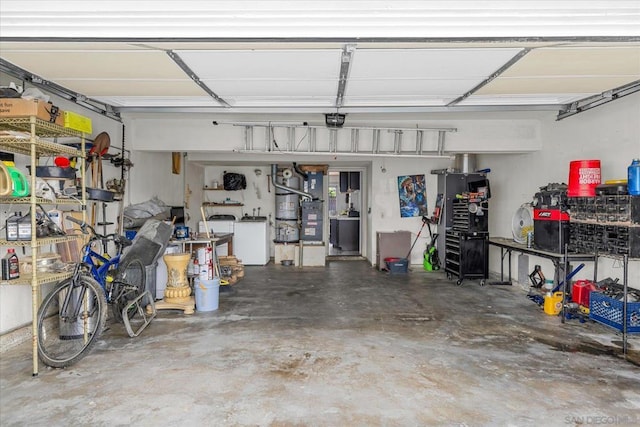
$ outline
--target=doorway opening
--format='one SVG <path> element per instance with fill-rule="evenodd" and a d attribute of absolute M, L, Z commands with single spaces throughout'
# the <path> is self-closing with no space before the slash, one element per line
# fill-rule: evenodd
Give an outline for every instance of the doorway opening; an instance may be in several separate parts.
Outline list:
<path fill-rule="evenodd" d="M 361 179 L 362 181 L 361 170 L 328 169 L 328 192 L 327 197 L 328 203 L 329 243 L 328 256 L 333 258 L 352 257 L 361 257 L 362 241 L 362 222 L 360 217 L 362 206 Z"/>

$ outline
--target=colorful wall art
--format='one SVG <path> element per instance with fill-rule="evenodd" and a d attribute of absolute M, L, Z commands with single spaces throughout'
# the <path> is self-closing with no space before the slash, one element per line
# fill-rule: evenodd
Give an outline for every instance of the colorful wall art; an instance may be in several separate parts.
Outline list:
<path fill-rule="evenodd" d="M 414 217 L 428 215 L 426 192 L 425 175 L 407 175 L 405 176 L 398 176 L 398 186 L 399 198 L 401 217 Z"/>

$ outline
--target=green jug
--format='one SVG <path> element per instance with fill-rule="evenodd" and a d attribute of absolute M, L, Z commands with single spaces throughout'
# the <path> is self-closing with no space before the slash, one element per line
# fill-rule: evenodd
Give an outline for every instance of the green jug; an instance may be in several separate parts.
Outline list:
<path fill-rule="evenodd" d="M 11 195 L 14 197 L 24 197 L 29 195 L 29 185 L 26 176 L 15 167 L 15 163 L 10 161 L 3 161 L 4 164 L 9 172 L 10 177 L 12 182 L 12 186 L 13 190 Z"/>

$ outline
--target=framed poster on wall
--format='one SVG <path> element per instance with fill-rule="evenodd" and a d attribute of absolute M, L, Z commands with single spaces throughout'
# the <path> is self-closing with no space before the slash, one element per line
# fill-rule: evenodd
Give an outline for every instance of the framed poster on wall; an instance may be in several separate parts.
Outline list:
<path fill-rule="evenodd" d="M 398 176 L 398 188 L 400 209 L 401 217 L 409 217 L 424 216 L 428 215 L 426 192 L 425 175 L 407 175 L 403 176 Z"/>

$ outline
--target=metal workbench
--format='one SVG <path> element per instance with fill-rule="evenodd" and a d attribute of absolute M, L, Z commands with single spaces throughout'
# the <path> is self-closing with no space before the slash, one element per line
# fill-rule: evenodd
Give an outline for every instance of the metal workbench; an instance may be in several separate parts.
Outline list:
<path fill-rule="evenodd" d="M 562 279 L 560 277 L 560 266 L 573 261 L 595 261 L 596 257 L 594 254 L 589 254 L 567 253 L 569 254 L 551 252 L 528 247 L 524 244 L 516 243 L 512 238 L 496 237 L 489 237 L 489 244 L 500 248 L 501 252 L 501 273 L 500 280 L 504 283 L 504 264 L 505 258 L 508 254 L 508 281 L 510 285 L 512 279 L 511 270 L 511 253 L 514 251 L 547 259 L 553 263 L 554 267 L 554 285 L 557 286 Z"/>

